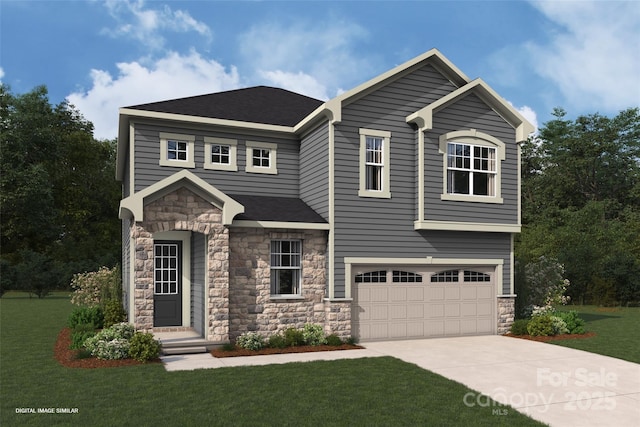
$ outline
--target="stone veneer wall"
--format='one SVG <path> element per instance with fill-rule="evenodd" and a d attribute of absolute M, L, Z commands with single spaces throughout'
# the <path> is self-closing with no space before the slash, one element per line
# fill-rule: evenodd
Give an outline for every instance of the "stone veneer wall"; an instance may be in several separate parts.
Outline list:
<path fill-rule="evenodd" d="M 332 303 L 324 301 L 327 279 L 326 275 L 327 263 L 326 257 L 327 233 L 321 230 L 273 230 L 254 228 L 233 228 L 230 237 L 230 291 L 229 295 L 230 337 L 233 340 L 246 331 L 256 331 L 268 336 L 292 327 L 301 328 L 307 323 L 322 324 L 328 333 L 337 332 L 350 333 L 350 318 L 348 328 L 338 322 L 338 316 L 344 322 L 345 316 L 342 309 L 333 313 L 329 307 Z M 270 242 L 274 239 L 302 239 L 302 297 L 298 299 L 281 299 L 271 298 L 270 281 Z M 328 322 L 328 318 L 335 319 Z"/>
<path fill-rule="evenodd" d="M 229 230 L 222 225 L 222 211 L 186 188 L 180 188 L 144 206 L 144 221 L 133 223 L 130 232 L 135 241 L 135 262 L 132 267 L 135 273 L 133 322 L 137 330 L 149 332 L 153 331 L 153 273 L 154 269 L 153 234 L 158 232 L 173 231 L 189 231 L 205 234 L 207 238 L 207 280 L 208 286 L 206 307 L 208 311 L 208 319 L 205 338 L 211 341 L 227 341 L 229 337 L 229 307 L 228 303 L 229 283 Z"/>
<path fill-rule="evenodd" d="M 497 333 L 500 335 L 504 334 L 510 331 L 511 326 L 514 321 L 515 315 L 515 297 L 498 297 L 497 304 L 498 312 L 498 316 Z"/>

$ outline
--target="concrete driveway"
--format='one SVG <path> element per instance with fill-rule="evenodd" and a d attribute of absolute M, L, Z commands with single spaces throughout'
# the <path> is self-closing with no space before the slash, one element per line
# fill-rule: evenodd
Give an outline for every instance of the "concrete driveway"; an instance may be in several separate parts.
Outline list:
<path fill-rule="evenodd" d="M 416 365 L 463 384 L 476 391 L 459 397 L 465 405 L 484 407 L 497 417 L 508 416 L 508 411 L 502 405 L 492 406 L 483 395 L 488 396 L 502 404 L 507 404 L 521 412 L 552 426 L 591 426 L 640 427 L 640 365 L 608 357 L 554 345 L 500 336 L 480 336 L 402 341 L 368 342 L 362 344 L 366 349 L 359 350 L 238 357 L 217 359 L 207 353 L 199 354 L 162 356 L 165 368 L 169 371 L 215 368 L 368 357 L 391 356 Z"/>
<path fill-rule="evenodd" d="M 500 336 L 480 336 L 403 341 L 362 343 L 371 352 L 391 356 L 421 367 L 463 384 L 503 404 L 507 404 L 539 421 L 555 426 L 640 426 L 640 365 L 605 356 L 548 344 Z M 480 394 L 471 393 L 460 397 L 467 406 L 484 406 L 497 417 L 508 415 L 503 406 L 491 406 Z"/>

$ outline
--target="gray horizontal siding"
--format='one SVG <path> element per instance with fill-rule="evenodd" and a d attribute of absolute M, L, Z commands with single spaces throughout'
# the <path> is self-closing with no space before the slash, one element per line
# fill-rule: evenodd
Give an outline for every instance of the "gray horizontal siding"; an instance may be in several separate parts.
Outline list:
<path fill-rule="evenodd" d="M 417 218 L 417 134 L 415 129 L 405 121 L 407 116 L 457 89 L 431 66 L 425 66 L 383 87 L 343 108 L 341 124 L 336 125 L 335 141 L 335 288 L 337 297 L 343 296 L 345 282 L 343 261 L 346 257 L 419 258 L 430 256 L 437 258 L 495 258 L 504 260 L 506 280 L 502 287 L 509 288 L 508 277 L 510 253 L 510 238 L 509 234 L 468 232 L 419 232 L 414 230 L 414 222 Z M 359 180 L 359 128 L 391 131 L 390 158 L 391 199 L 358 198 Z M 468 129 L 471 122 L 478 131 L 489 127 L 492 132 L 487 132 L 504 140 L 505 134 L 496 135 L 492 115 L 473 104 L 469 106 L 463 105 L 463 116 L 460 121 L 456 121 L 455 113 L 450 117 L 441 112 L 437 119 L 442 121 L 451 120 L 454 130 Z M 442 179 L 443 164 L 441 156 L 438 165 L 430 165 Z M 438 200 L 442 189 L 442 181 L 440 181 Z M 503 121 L 497 125 L 505 126 Z M 503 194 L 507 189 L 503 185 Z"/>
<path fill-rule="evenodd" d="M 299 141 L 294 138 L 289 139 L 263 135 L 240 135 L 222 131 L 218 129 L 198 129 L 169 127 L 160 123 L 156 124 L 136 123 L 135 128 L 135 191 L 140 191 L 148 186 L 181 170 L 181 167 L 159 166 L 160 154 L 160 132 L 165 132 L 195 135 L 195 168 L 188 170 L 227 194 L 252 194 L 270 196 L 299 197 Z M 204 136 L 230 138 L 238 140 L 237 151 L 238 172 L 204 170 Z M 246 140 L 277 144 L 277 175 L 249 173 L 245 172 L 246 160 Z"/>
<path fill-rule="evenodd" d="M 300 198 L 319 214 L 327 221 L 329 220 L 328 173 L 329 175 L 328 136 L 328 123 L 323 123 L 319 127 L 303 137 L 300 146 Z"/>
<path fill-rule="evenodd" d="M 518 224 L 518 193 L 517 146 L 515 142 L 515 130 L 496 113 L 475 95 L 471 94 L 445 109 L 435 114 L 433 120 L 433 129 L 425 133 L 425 219 L 443 221 L 477 222 L 507 224 Z M 501 195 L 504 200 L 503 204 L 451 201 L 441 201 L 443 188 L 444 174 L 444 163 L 443 156 L 439 151 L 439 136 L 452 131 L 474 129 L 495 137 L 505 143 L 505 160 L 501 162 Z"/>

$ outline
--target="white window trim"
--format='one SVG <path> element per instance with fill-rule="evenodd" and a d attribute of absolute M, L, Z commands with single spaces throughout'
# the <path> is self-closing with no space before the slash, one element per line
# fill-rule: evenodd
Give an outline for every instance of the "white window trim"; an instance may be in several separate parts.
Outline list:
<path fill-rule="evenodd" d="M 168 133 L 160 132 L 160 159 L 159 163 L 161 166 L 165 166 L 187 168 L 195 168 L 194 152 L 195 140 L 195 136 L 191 135 Z M 187 143 L 187 160 L 168 159 L 167 152 L 169 140 L 173 140 Z"/>
<path fill-rule="evenodd" d="M 390 185 L 390 146 L 391 132 L 363 128 L 359 128 L 360 139 L 359 162 L 359 186 L 358 197 L 384 198 L 391 198 Z M 383 147 L 382 153 L 383 157 L 382 176 L 382 190 L 378 191 L 374 190 L 368 190 L 366 187 L 366 137 L 375 137 L 383 139 Z"/>
<path fill-rule="evenodd" d="M 443 184 L 441 200 L 502 204 L 504 201 L 501 195 L 501 162 L 505 160 L 505 143 L 492 136 L 473 129 L 469 130 L 450 132 L 439 137 L 439 152 L 443 157 Z M 476 146 L 495 148 L 496 152 L 495 191 L 495 196 L 486 196 L 459 194 L 449 194 L 447 190 L 448 170 L 447 166 L 448 162 L 448 143 L 458 143 Z"/>
<path fill-rule="evenodd" d="M 204 160 L 204 169 L 213 170 L 236 171 L 238 170 L 237 163 L 237 140 L 228 138 L 208 137 L 204 136 L 205 153 Z M 225 145 L 229 146 L 229 164 L 213 163 L 211 160 L 211 145 Z"/>
<path fill-rule="evenodd" d="M 246 141 L 246 165 L 245 170 L 250 173 L 273 174 L 277 174 L 277 144 L 268 143 L 252 141 Z M 269 167 L 263 167 L 253 166 L 253 149 L 264 149 L 269 150 Z"/>
<path fill-rule="evenodd" d="M 271 271 L 276 270 L 298 270 L 298 276 L 297 293 L 289 294 L 275 293 L 272 291 L 273 287 L 273 283 L 270 283 L 270 299 L 291 299 L 302 298 L 303 270 L 303 263 L 304 251 L 302 239 L 272 239 L 269 245 L 270 249 L 269 252 L 270 272 L 269 277 L 271 277 Z M 277 241 L 282 242 L 286 241 L 291 242 L 297 242 L 299 245 L 299 260 L 300 264 L 296 267 L 275 267 L 271 265 L 272 249 L 272 243 Z"/>

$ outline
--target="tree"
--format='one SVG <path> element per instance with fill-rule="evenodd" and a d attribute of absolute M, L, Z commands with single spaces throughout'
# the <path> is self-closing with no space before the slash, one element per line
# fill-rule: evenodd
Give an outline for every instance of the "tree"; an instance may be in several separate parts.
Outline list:
<path fill-rule="evenodd" d="M 103 265 L 112 266 L 118 262 L 120 233 L 117 211 L 121 188 L 115 180 L 116 141 L 100 141 L 93 138 L 93 126 L 71 105 L 64 101 L 54 106 L 50 105 L 46 87 L 40 86 L 25 94 L 13 95 L 7 86 L 0 84 L 0 205 L 2 209 L 1 257 L 3 272 L 16 277 L 12 288 L 21 287 L 34 288 L 34 283 L 43 281 L 33 272 L 33 280 L 27 280 L 29 269 L 40 263 L 42 271 L 51 271 L 49 286 L 68 286 L 72 275 L 80 271 L 94 270 Z M 3 287 L 10 285 L 3 281 Z"/>
<path fill-rule="evenodd" d="M 558 259 L 565 267 L 567 278 L 573 283 L 568 293 L 576 301 L 603 303 L 640 301 L 639 283 L 635 278 L 640 266 L 640 110 L 635 108 L 623 111 L 613 118 L 604 117 L 598 114 L 579 117 L 573 121 L 565 119 L 566 112 L 560 108 L 554 111 L 555 119 L 545 124 L 536 138 L 532 138 L 522 145 L 522 211 L 523 229 L 516 248 L 516 256 L 524 263 L 532 262 L 542 256 Z"/>

